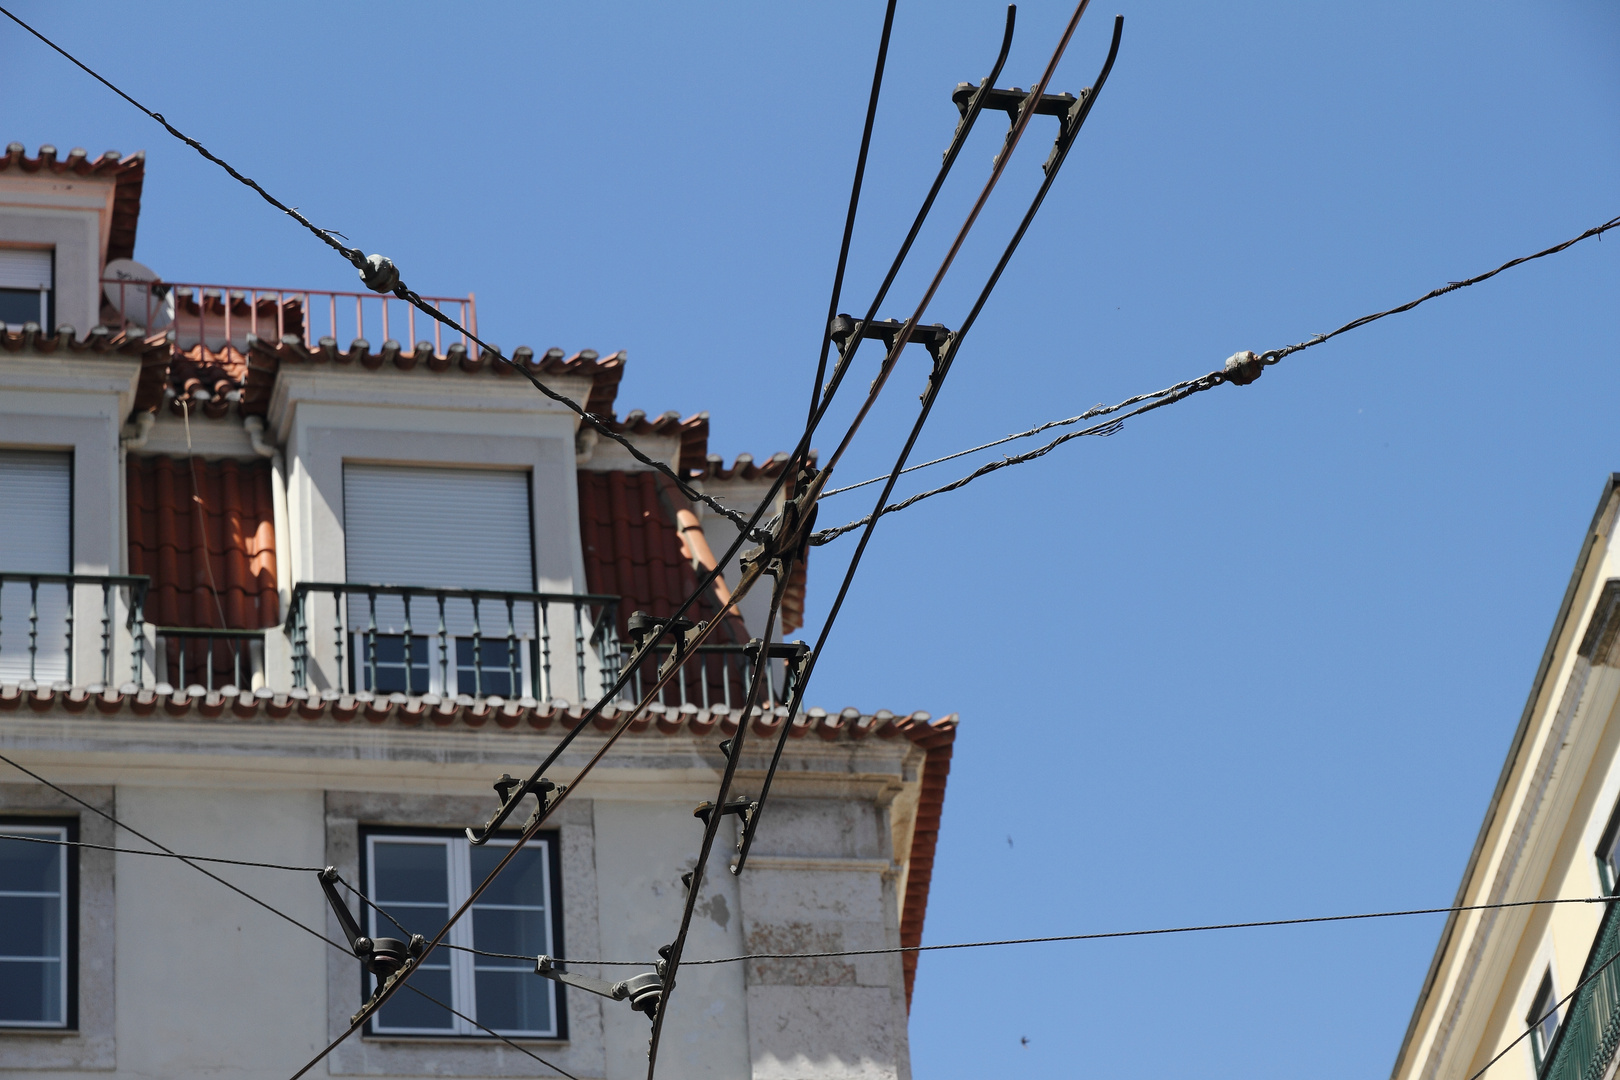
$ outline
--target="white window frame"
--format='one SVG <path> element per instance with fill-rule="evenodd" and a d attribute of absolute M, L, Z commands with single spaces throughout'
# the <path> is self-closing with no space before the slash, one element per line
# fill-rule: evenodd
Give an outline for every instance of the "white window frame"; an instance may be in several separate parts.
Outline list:
<path fill-rule="evenodd" d="M 59 953 L 56 961 L 60 966 L 58 1011 L 61 1019 L 57 1021 L 21 1021 L 0 1019 L 0 1029 L 62 1030 L 71 1028 L 70 996 L 72 952 L 68 863 L 68 849 L 64 846 L 57 846 L 59 925 L 60 930 Z M 68 827 L 60 825 L 34 825 L 0 822 L 0 833 L 38 837 L 66 842 L 70 840 Z M 49 897 L 47 893 L 25 892 L 0 888 L 0 897 L 21 897 L 38 898 Z M 0 961 L 21 962 L 33 961 L 48 962 L 50 958 L 0 956 Z"/>
<path fill-rule="evenodd" d="M 1566 1017 L 1557 1013 L 1556 1008 L 1560 1000 L 1557 981 L 1551 963 L 1545 968 L 1543 978 L 1537 981 L 1525 1019 L 1530 1031 L 1528 1038 L 1534 1067 L 1538 1072 L 1545 1065 L 1552 1042 Z M 1547 1008 L 1555 1008 L 1553 1034 L 1545 1038 L 1541 1025 L 1537 1022 L 1544 1014 Z M 1543 986 L 1548 989 L 1544 999 L 1540 991 Z"/>
<path fill-rule="evenodd" d="M 472 635 L 446 635 L 448 662 L 445 667 L 448 683 L 442 678 L 438 652 L 440 639 L 435 631 L 413 631 L 412 642 L 427 641 L 427 687 L 413 685 L 416 695 L 427 693 L 451 697 L 463 694 L 474 696 L 473 680 L 468 676 L 466 687 L 462 687 L 457 648 L 458 642 L 474 640 Z M 349 644 L 348 662 L 352 664 L 352 686 L 357 690 L 380 693 L 369 686 L 370 672 L 367 648 L 368 630 L 353 630 L 348 634 Z M 517 640 L 517 688 L 508 700 L 516 700 L 530 695 L 533 686 L 531 658 L 535 640 L 532 635 L 518 635 Z M 482 641 L 486 645 L 493 641 L 504 643 L 507 639 L 505 633 L 483 634 Z M 505 667 L 490 667 L 486 665 L 486 671 L 507 672 Z M 399 669 L 399 664 L 386 664 L 379 659 L 379 670 L 386 666 Z M 391 632 L 385 636 L 399 639 L 403 634 Z"/>
<path fill-rule="evenodd" d="M 377 893 L 374 851 L 377 843 L 439 846 L 446 852 L 448 910 L 455 912 L 467 899 L 472 889 L 470 847 L 463 836 L 389 831 L 366 835 L 365 861 L 368 892 Z M 475 953 L 467 951 L 474 947 L 473 910 L 453 924 L 443 942 L 456 948 L 446 949 L 451 975 L 451 1005 L 460 1012 L 477 1018 L 476 974 L 482 968 Z M 380 1011 L 370 1022 L 372 1035 L 488 1037 L 485 1030 L 453 1013 L 450 1027 L 427 1028 L 383 1027 Z M 540 849 L 545 911 L 545 954 L 553 953 L 556 893 L 552 878 L 551 839 L 538 835 L 524 846 Z M 550 1026 L 545 1030 L 490 1028 L 509 1038 L 561 1039 L 562 1035 L 559 990 L 549 980 Z M 368 907 L 368 933 L 372 936 L 397 937 L 401 931 L 374 909 Z M 515 841 L 496 837 L 488 842 L 488 847 L 512 847 Z M 366 975 L 366 997 L 376 992 L 376 976 Z M 378 905 L 387 907 L 387 898 L 377 897 Z M 478 903 L 475 908 L 495 906 Z"/>

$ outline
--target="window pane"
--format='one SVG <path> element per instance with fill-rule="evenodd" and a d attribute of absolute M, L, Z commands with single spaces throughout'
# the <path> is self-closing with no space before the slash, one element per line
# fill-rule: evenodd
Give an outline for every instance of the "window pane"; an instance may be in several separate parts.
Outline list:
<path fill-rule="evenodd" d="M 63 1022 L 61 985 L 62 967 L 60 961 L 38 962 L 0 961 L 0 1022 L 43 1024 L 59 1024 Z"/>
<path fill-rule="evenodd" d="M 60 900 L 56 897 L 14 897 L 0 896 L 0 957 L 60 957 L 61 947 Z"/>
<path fill-rule="evenodd" d="M 457 689 L 459 693 L 481 696 L 523 697 L 523 652 L 529 647 L 527 642 L 508 638 L 503 635 L 495 638 L 484 637 L 475 651 L 473 639 L 464 637 L 455 640 Z M 504 609 L 500 617 L 504 628 Z"/>
<path fill-rule="evenodd" d="M 446 848 L 442 843 L 402 843 L 377 840 L 373 842 L 372 885 L 376 902 L 384 906 L 400 902 L 435 905 L 443 909 L 448 903 Z"/>
<path fill-rule="evenodd" d="M 356 684 L 375 693 L 396 693 L 422 694 L 429 692 L 428 637 L 413 634 L 411 642 L 411 661 L 408 671 L 404 659 L 405 652 L 403 635 L 357 633 L 354 637 L 354 661 L 357 672 Z M 374 638 L 375 646 L 375 666 L 371 650 Z M 351 618 L 358 617 L 351 607 Z"/>
<path fill-rule="evenodd" d="M 545 907 L 548 903 L 546 892 L 546 865 L 548 846 L 545 841 L 535 840 L 525 845 L 479 899 L 478 904 L 515 904 Z M 470 850 L 473 885 L 481 882 L 508 853 L 511 845 L 497 842 Z"/>
<path fill-rule="evenodd" d="M 531 970 L 486 970 L 481 963 L 475 974 L 479 1021 L 492 1029 L 505 1033 L 550 1034 L 554 1032 L 551 1010 L 552 981 L 534 976 Z"/>
<path fill-rule="evenodd" d="M 60 868 L 63 851 L 60 847 L 23 840 L 0 840 L 0 892 L 21 891 L 57 893 L 61 886 Z M 0 833 L 12 833 L 26 835 L 42 835 L 37 826 L 31 829 L 0 823 Z M 51 838 L 62 838 L 59 830 L 51 830 Z"/>
<path fill-rule="evenodd" d="M 419 969 L 404 987 L 396 992 L 379 1012 L 375 1024 L 377 1030 L 421 1029 L 437 1031 L 451 1031 L 454 1027 L 454 1018 L 450 1013 L 421 995 L 411 991 L 410 986 L 416 986 L 424 993 L 446 1003 L 451 1003 L 451 974 L 448 966 L 442 967 L 427 965 Z"/>
<path fill-rule="evenodd" d="M 506 960 L 484 957 L 478 961 L 480 965 L 503 967 L 515 966 L 532 971 L 534 956 L 549 951 L 546 915 L 542 910 L 490 909 L 475 905 L 472 915 L 476 948 L 485 951 L 519 955 L 528 958 L 523 960 Z"/>

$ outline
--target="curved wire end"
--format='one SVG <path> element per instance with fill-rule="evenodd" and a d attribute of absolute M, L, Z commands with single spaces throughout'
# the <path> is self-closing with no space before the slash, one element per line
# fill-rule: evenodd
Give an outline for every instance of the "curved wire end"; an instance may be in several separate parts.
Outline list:
<path fill-rule="evenodd" d="M 993 85 L 1001 70 L 1009 54 L 1015 28 L 1017 4 L 1008 4 L 1003 42 L 988 85 Z"/>
<path fill-rule="evenodd" d="M 1099 90 L 1107 78 L 1114 64 L 1121 41 L 1123 24 L 1123 15 L 1116 14 L 1110 48 L 1104 65 L 1097 79 L 1093 85 L 1093 91 Z"/>

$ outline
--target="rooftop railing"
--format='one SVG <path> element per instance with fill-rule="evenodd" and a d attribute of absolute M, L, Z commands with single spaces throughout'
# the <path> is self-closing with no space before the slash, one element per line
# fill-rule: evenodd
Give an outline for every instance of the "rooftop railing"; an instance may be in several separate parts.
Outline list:
<path fill-rule="evenodd" d="M 308 349 L 315 349 L 324 337 L 341 343 L 362 339 L 379 344 L 403 335 L 407 351 L 418 341 L 418 326 L 440 356 L 456 339 L 475 356 L 478 348 L 465 334 L 449 334 L 442 323 L 400 299 L 375 293 L 145 281 L 103 278 L 104 296 L 117 313 L 114 328 L 128 330 L 132 327 L 150 333 L 173 330 L 179 348 L 188 349 L 202 342 L 210 351 L 218 351 L 228 342 L 236 349 L 245 350 L 248 335 L 280 342 L 286 335 L 296 335 Z M 421 298 L 474 333 L 478 333 L 475 297 L 470 293 L 464 297 L 425 296 Z"/>

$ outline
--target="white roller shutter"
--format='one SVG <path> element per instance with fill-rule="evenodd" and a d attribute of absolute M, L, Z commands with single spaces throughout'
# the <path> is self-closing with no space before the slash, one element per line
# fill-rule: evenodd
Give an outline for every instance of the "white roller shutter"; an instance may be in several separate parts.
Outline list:
<path fill-rule="evenodd" d="M 528 591 L 533 589 L 533 555 L 528 473 L 515 471 L 394 467 L 351 464 L 344 471 L 346 581 L 354 583 Z M 378 600 L 378 629 L 396 633 L 403 620 L 403 604 Z M 419 631 L 437 629 L 437 608 L 412 599 L 412 622 Z M 452 633 L 470 633 L 471 606 L 452 603 L 445 614 Z M 506 611 L 483 605 L 479 616 L 486 632 L 506 633 Z M 350 599 L 350 629 L 358 629 L 370 615 L 362 609 L 363 598 Z M 533 624 L 518 611 L 520 633 Z"/>
<path fill-rule="evenodd" d="M 53 287 L 53 253 L 48 250 L 30 250 L 0 249 L 0 288 L 34 290 L 49 289 Z"/>
<path fill-rule="evenodd" d="M 70 573 L 71 569 L 71 522 L 72 454 L 66 453 L 20 451 L 0 451 L 0 572 Z M 68 590 L 61 584 L 40 584 L 36 595 L 28 582 L 9 581 L 0 586 L 0 681 L 11 682 L 30 677 L 30 608 L 34 610 L 35 655 L 32 677 L 43 684 L 66 677 L 66 624 Z"/>

